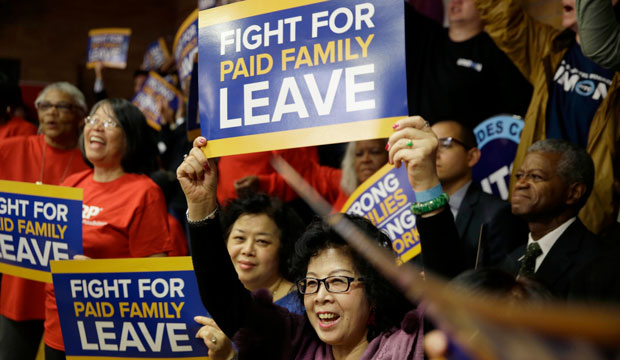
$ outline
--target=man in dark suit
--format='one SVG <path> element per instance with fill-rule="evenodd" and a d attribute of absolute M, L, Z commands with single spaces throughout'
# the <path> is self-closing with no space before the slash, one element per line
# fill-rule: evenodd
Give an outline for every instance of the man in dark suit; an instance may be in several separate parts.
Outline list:
<path fill-rule="evenodd" d="M 589 155 L 582 149 L 573 144 L 561 140 L 547 139 L 533 144 L 529 149 L 522 165 L 516 175 L 517 180 L 514 187 L 511 199 L 513 213 L 527 220 L 530 232 L 527 246 L 522 246 L 509 255 L 503 263 L 505 268 L 513 273 L 523 275 L 527 260 L 527 248 L 536 243 L 541 250 L 540 255 L 535 257 L 532 277 L 547 287 L 554 295 L 564 298 L 568 296 L 575 276 L 584 265 L 603 251 L 603 244 L 600 239 L 590 232 L 576 216 L 585 203 L 592 190 L 594 179 L 594 165 Z M 577 297 L 581 294 L 572 294 Z"/>
<path fill-rule="evenodd" d="M 463 246 L 465 261 L 468 269 L 483 266 L 495 265 L 503 260 L 505 256 L 519 246 L 526 244 L 527 226 L 525 222 L 511 213 L 510 203 L 494 196 L 483 192 L 478 185 L 472 182 L 472 170 L 480 158 L 480 152 L 476 145 L 475 137 L 472 131 L 457 121 L 442 121 L 431 126 L 439 141 L 436 162 L 437 173 L 443 189 L 450 197 L 449 204 Z M 505 229 L 511 229 L 508 233 Z"/>
<path fill-rule="evenodd" d="M 581 298 L 589 294 L 575 292 L 575 281 L 583 267 L 603 252 L 604 248 L 602 241 L 586 229 L 576 216 L 593 189 L 594 165 L 589 155 L 581 148 L 562 140 L 546 139 L 533 144 L 530 148 L 518 173 L 511 200 L 512 212 L 526 220 L 529 228 L 528 243 L 516 249 L 501 262 L 501 267 L 515 275 L 531 277 L 546 287 L 554 295 L 560 298 Z M 462 252 L 462 246 L 450 212 L 445 207 L 417 217 L 417 224 L 420 235 L 426 268 L 442 274 L 454 274 L 458 267 L 465 271 L 466 265 L 459 256 Z M 405 154 L 421 169 L 420 162 L 432 162 L 428 157 L 433 156 L 432 141 L 423 142 L 418 139 L 415 144 L 430 147 L 424 151 L 413 148 L 414 152 Z M 409 176 L 419 183 L 431 184 L 437 176 L 429 171 Z M 512 232 L 512 228 L 504 228 L 504 233 Z M 450 272 L 443 271 L 449 263 Z M 423 160 L 415 158 L 421 153 Z M 432 135 L 421 134 L 428 137 Z"/>

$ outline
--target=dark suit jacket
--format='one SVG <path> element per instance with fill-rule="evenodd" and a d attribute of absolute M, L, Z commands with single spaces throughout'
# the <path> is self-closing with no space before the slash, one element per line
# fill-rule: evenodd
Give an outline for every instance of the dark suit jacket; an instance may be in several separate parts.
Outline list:
<path fill-rule="evenodd" d="M 482 256 L 478 263 L 481 266 L 495 265 L 501 262 L 505 256 L 518 247 L 527 243 L 528 228 L 526 222 L 512 214 L 510 203 L 490 194 L 484 192 L 473 182 L 468 189 L 459 208 L 455 221 L 459 235 L 464 244 L 465 258 L 468 268 L 475 268 L 477 252 L 482 225 L 485 229 L 481 242 Z"/>
<path fill-rule="evenodd" d="M 566 298 L 571 290 L 575 276 L 581 269 L 585 265 L 604 250 L 603 243 L 594 235 L 586 229 L 578 218 L 558 239 L 547 255 L 534 277 L 554 295 L 561 298 Z M 425 269 L 450 278 L 467 269 L 463 256 L 463 245 L 458 236 L 458 232 L 453 220 L 452 213 L 447 209 L 438 214 L 427 218 L 417 217 L 417 227 L 419 232 Z M 501 262 L 500 267 L 516 276 L 519 270 L 521 256 L 525 253 L 525 244 L 511 253 Z M 579 294 L 572 292 L 572 297 L 580 298 L 589 294 Z M 504 231 L 510 232 L 510 228 Z"/>
<path fill-rule="evenodd" d="M 602 241 L 587 229 L 579 219 L 576 219 L 574 223 L 570 225 L 558 239 L 544 259 L 538 270 L 536 272 L 534 278 L 548 289 L 554 295 L 561 298 L 567 298 L 575 279 L 575 275 L 587 264 L 595 257 L 602 254 L 604 247 Z M 520 258 L 524 255 L 526 246 L 525 244 L 511 253 L 505 260 L 502 267 L 506 270 L 516 275 L 519 271 L 520 265 Z M 570 297 L 581 298 L 588 294 L 579 294 L 573 292 Z"/>

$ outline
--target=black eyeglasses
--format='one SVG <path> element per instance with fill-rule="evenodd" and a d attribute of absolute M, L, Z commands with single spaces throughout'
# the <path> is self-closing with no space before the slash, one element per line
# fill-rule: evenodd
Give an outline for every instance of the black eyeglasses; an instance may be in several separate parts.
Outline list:
<path fill-rule="evenodd" d="M 300 294 L 306 295 L 318 293 L 321 283 L 323 283 L 327 291 L 333 293 L 346 293 L 350 288 L 350 284 L 354 281 L 363 281 L 363 278 L 357 278 L 346 276 L 331 276 L 321 279 L 311 277 L 307 277 L 298 281 L 296 285 Z"/>
<path fill-rule="evenodd" d="M 36 104 L 36 108 L 40 111 L 46 111 L 52 108 L 56 108 L 58 111 L 65 112 L 69 112 L 74 109 L 75 105 L 74 104 L 61 102 L 62 103 L 55 104 L 45 101 L 43 101 Z"/>
<path fill-rule="evenodd" d="M 440 138 L 438 139 L 440 148 L 442 148 L 446 149 L 451 148 L 451 147 L 453 143 L 460 145 L 467 150 L 468 150 L 472 147 L 465 144 L 465 143 L 453 137 L 443 137 L 445 138 Z"/>
<path fill-rule="evenodd" d="M 101 123 L 104 128 L 107 129 L 111 129 L 117 127 L 121 126 L 120 125 L 116 120 L 109 118 L 101 119 L 95 116 L 87 116 L 85 120 L 85 125 L 90 126 L 94 126 L 99 123 Z"/>

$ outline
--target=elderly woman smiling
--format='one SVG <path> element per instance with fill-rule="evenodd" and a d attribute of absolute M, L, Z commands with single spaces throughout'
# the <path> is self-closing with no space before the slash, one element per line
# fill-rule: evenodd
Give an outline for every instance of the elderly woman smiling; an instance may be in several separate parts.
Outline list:
<path fill-rule="evenodd" d="M 272 303 L 269 291 L 260 290 L 251 294 L 238 279 L 235 268 L 226 253 L 226 245 L 217 240 L 222 232 L 216 202 L 217 173 L 214 160 L 206 158 L 199 147 L 208 145 L 205 138 L 197 138 L 189 155 L 177 170 L 177 176 L 187 197 L 193 262 L 203 303 L 226 335 L 233 338 L 239 350 L 239 358 L 258 359 L 422 359 L 420 315 L 405 299 L 339 236 L 321 222 L 314 222 L 297 242 L 292 265 L 297 278 L 296 285 L 306 308 L 306 315 L 294 314 Z M 365 219 L 351 219 L 383 247 L 392 247 L 389 239 Z"/>
<path fill-rule="evenodd" d="M 140 110 L 126 100 L 118 99 L 108 99 L 96 103 L 86 121 L 83 135 L 80 140 L 83 156 L 92 169 L 72 175 L 65 180 L 63 185 L 84 189 L 83 207 L 88 210 L 83 212 L 82 231 L 84 258 L 119 258 L 165 256 L 173 247 L 169 233 L 165 200 L 161 190 L 146 174 L 150 169 L 152 149 L 145 118 Z M 64 348 L 53 287 L 47 283 L 45 331 L 44 335 L 46 359 L 65 359 Z"/>
<path fill-rule="evenodd" d="M 230 201 L 222 211 L 221 224 L 228 253 L 241 283 L 249 290 L 269 289 L 276 304 L 285 308 L 294 313 L 303 314 L 305 310 L 295 291 L 294 278 L 289 270 L 289 262 L 295 242 L 302 232 L 304 225 L 296 213 L 276 198 L 271 198 L 264 194 L 254 194 L 250 196 Z M 209 349 L 209 355 L 212 360 L 227 359 L 235 355 L 230 341 L 213 320 L 205 316 L 198 316 L 194 319 L 203 326 L 198 332 L 196 337 L 202 338 Z"/>

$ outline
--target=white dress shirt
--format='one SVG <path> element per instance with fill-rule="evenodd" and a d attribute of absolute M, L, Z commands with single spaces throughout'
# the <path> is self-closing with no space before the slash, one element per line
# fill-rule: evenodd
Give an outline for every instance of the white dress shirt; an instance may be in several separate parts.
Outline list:
<path fill-rule="evenodd" d="M 559 226 L 555 229 L 545 235 L 537 241 L 532 238 L 531 233 L 528 234 L 528 245 L 536 241 L 542 250 L 542 254 L 536 258 L 535 267 L 535 272 L 537 272 L 544 259 L 554 245 L 558 239 L 564 232 L 576 219 L 576 217 L 572 217 L 564 223 Z"/>

